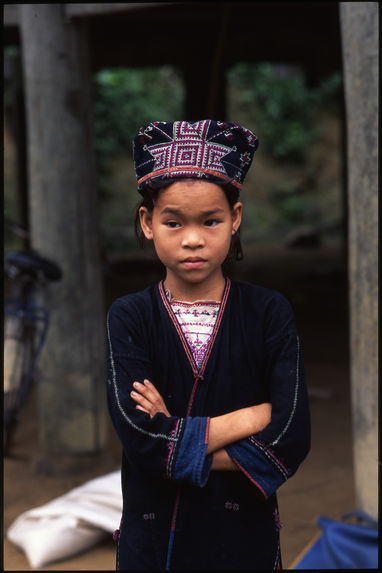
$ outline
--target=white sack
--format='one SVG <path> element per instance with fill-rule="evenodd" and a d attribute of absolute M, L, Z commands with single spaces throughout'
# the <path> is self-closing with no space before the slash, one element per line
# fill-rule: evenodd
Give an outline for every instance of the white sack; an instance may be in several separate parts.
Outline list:
<path fill-rule="evenodd" d="M 120 470 L 109 474 L 93 479 L 46 504 L 22 513 L 9 527 L 7 533 L 7 539 L 24 551 L 32 568 L 38 569 L 54 561 L 67 558 L 94 545 L 118 528 L 120 522 L 122 507 L 122 499 L 120 477 Z"/>

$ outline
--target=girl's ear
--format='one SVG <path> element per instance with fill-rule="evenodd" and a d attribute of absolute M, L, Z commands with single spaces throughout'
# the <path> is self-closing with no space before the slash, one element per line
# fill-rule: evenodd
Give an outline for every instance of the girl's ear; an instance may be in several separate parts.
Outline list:
<path fill-rule="evenodd" d="M 239 229 L 242 219 L 242 210 L 243 206 L 241 202 L 237 202 L 233 205 L 232 210 L 232 234 L 235 234 L 238 229 Z"/>
<path fill-rule="evenodd" d="M 139 212 L 140 225 L 145 236 L 148 240 L 152 240 L 153 238 L 152 225 L 152 213 L 146 208 L 148 207 L 140 207 Z"/>

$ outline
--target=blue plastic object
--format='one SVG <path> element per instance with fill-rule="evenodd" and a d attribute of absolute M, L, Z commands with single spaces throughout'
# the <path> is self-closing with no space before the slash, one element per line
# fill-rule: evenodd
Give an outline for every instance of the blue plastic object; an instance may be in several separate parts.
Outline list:
<path fill-rule="evenodd" d="M 378 526 L 376 521 L 360 510 L 343 515 L 344 520 L 354 516 L 368 524 L 355 524 L 335 521 L 325 517 L 319 517 L 317 521 L 322 531 L 320 537 L 295 565 L 294 569 L 378 569 Z"/>

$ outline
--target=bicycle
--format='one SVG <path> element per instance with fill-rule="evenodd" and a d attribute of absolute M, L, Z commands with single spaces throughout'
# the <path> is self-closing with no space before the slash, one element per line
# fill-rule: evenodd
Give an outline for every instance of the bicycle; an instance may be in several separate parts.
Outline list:
<path fill-rule="evenodd" d="M 19 418 L 20 411 L 25 401 L 35 374 L 37 362 L 46 338 L 49 324 L 49 310 L 35 302 L 37 291 L 49 281 L 61 280 L 62 274 L 61 270 L 57 264 L 41 256 L 33 250 L 27 251 L 14 251 L 5 256 L 5 276 L 6 286 L 9 292 L 4 302 L 4 455 L 8 454 L 11 442 L 11 437 Z"/>

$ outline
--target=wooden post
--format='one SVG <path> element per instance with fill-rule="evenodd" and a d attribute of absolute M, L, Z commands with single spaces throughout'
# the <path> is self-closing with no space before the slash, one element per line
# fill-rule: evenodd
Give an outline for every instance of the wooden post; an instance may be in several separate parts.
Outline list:
<path fill-rule="evenodd" d="M 186 119 L 195 120 L 202 118 L 206 118 L 218 120 L 226 120 L 226 70 L 224 64 L 224 57 L 226 49 L 227 35 L 231 13 L 231 8 L 229 4 L 223 3 L 220 11 L 218 24 L 219 26 L 214 45 L 213 51 L 207 51 L 199 56 L 194 57 L 194 61 L 186 63 L 185 72 L 186 95 L 185 110 Z"/>
<path fill-rule="evenodd" d="M 15 161 L 14 170 L 16 182 L 16 189 L 18 209 L 18 215 L 16 220 L 25 231 L 25 236 L 20 236 L 21 248 L 29 249 L 29 236 L 28 234 L 29 228 L 27 198 L 27 159 L 25 129 L 25 106 L 21 66 L 21 55 L 18 53 L 11 56 L 5 57 L 4 63 L 5 73 L 9 82 L 11 91 L 9 115 L 9 123 L 14 141 L 15 145 Z"/>
<path fill-rule="evenodd" d="M 375 518 L 378 512 L 378 389 L 377 385 L 378 371 L 377 336 L 378 304 L 377 299 L 378 277 L 378 219 L 378 57 L 378 2 L 340 2 L 340 11 L 343 52 L 347 132 L 348 198 L 349 234 L 348 238 L 349 260 L 350 306 L 351 389 L 352 400 L 354 463 L 357 507 Z"/>
<path fill-rule="evenodd" d="M 104 384 L 105 360 L 104 315 L 98 227 L 97 201 L 95 185 L 89 67 L 85 27 L 80 23 L 65 19 L 63 4 L 19 4 L 27 118 L 30 222 L 32 247 L 43 255 L 56 261 L 63 270 L 63 281 L 49 285 L 43 299 L 51 314 L 51 323 L 40 363 L 42 377 L 39 381 L 39 433 L 41 450 L 49 471 L 68 469 L 75 458 L 87 462 L 85 454 L 93 455 L 104 447 L 106 436 L 106 416 Z"/>

